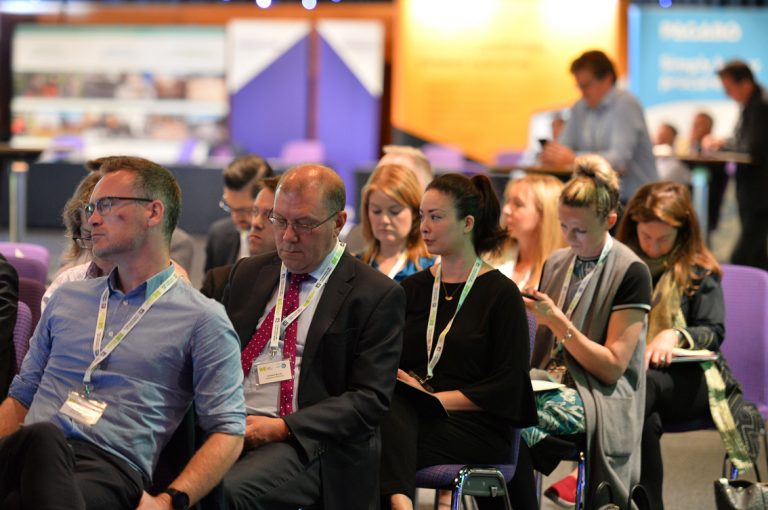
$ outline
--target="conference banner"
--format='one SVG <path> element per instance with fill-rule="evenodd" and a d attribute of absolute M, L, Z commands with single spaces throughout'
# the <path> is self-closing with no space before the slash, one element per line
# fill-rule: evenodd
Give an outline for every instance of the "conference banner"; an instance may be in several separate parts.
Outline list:
<path fill-rule="evenodd" d="M 664 9 L 656 7 L 630 6 L 628 27 L 629 35 L 628 53 L 630 88 L 644 104 L 650 130 L 667 121 L 679 129 L 681 139 L 687 137 L 693 117 L 699 111 L 706 111 L 715 118 L 715 133 L 721 136 L 731 134 L 739 113 L 738 105 L 724 94 L 717 72 L 728 60 L 738 58 L 749 63 L 759 82 L 768 83 L 768 30 L 768 10 L 752 8 L 682 8 Z"/>

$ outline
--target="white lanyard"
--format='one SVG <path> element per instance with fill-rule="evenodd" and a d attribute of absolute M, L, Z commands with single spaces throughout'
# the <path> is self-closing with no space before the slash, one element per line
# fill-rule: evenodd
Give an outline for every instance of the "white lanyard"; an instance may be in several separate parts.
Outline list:
<path fill-rule="evenodd" d="M 106 322 L 108 306 L 109 288 L 105 289 L 101 296 L 96 328 L 93 343 L 93 349 L 94 359 L 85 372 L 83 379 L 86 396 L 90 395 L 92 388 L 91 380 L 93 371 L 107 358 L 143 317 L 156 301 L 162 297 L 178 280 L 178 276 L 174 271 L 145 301 L 121 329 L 103 349 L 101 348 Z"/>
<path fill-rule="evenodd" d="M 426 335 L 428 364 L 427 367 L 427 376 L 425 380 L 430 380 L 433 376 L 433 370 L 438 363 L 442 353 L 446 337 L 452 326 L 454 320 L 471 289 L 477 277 L 483 262 L 481 258 L 477 257 L 473 267 L 460 296 L 455 312 L 445 328 L 440 334 L 433 354 L 431 354 L 436 325 L 437 313 L 441 280 L 441 264 L 438 264 L 435 271 L 435 277 L 433 285 L 431 302 Z"/>
<path fill-rule="evenodd" d="M 387 274 L 390 279 L 394 279 L 397 274 L 403 269 L 407 261 L 407 257 L 405 252 L 402 252 L 399 256 L 395 263 Z"/>
<path fill-rule="evenodd" d="M 330 261 L 326 264 L 321 273 L 320 277 L 315 284 L 307 297 L 300 307 L 283 319 L 282 316 L 285 289 L 287 277 L 287 267 L 282 263 L 281 268 L 280 280 L 270 340 L 270 352 L 273 357 L 277 354 L 278 350 L 279 340 L 284 337 L 284 334 L 287 328 L 312 302 L 324 286 L 343 255 L 346 244 L 338 241 Z"/>
<path fill-rule="evenodd" d="M 606 234 L 607 238 L 595 267 L 591 272 L 582 279 L 576 291 L 565 312 L 566 317 L 570 320 L 575 309 L 578 303 L 585 291 L 588 284 L 591 279 L 597 272 L 600 267 L 605 263 L 607 256 L 611 249 L 613 244 L 613 238 L 608 234 Z M 558 300 L 558 307 L 562 310 L 565 302 L 576 262 L 576 256 L 573 262 L 569 267 Z"/>

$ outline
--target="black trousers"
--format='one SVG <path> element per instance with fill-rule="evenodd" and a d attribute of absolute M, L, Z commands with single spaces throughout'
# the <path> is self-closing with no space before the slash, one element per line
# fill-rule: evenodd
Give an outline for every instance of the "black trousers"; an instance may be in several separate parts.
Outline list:
<path fill-rule="evenodd" d="M 693 419 L 709 416 L 709 407 L 706 383 L 703 372 L 698 363 L 681 363 L 662 370 L 651 369 L 647 370 L 646 409 L 641 448 L 642 454 L 641 483 L 647 491 L 652 509 L 664 509 L 662 497 L 663 467 L 660 442 L 664 423 L 684 422 Z"/>
<path fill-rule="evenodd" d="M 380 485 L 383 508 L 389 508 L 389 496 L 393 494 L 404 494 L 413 500 L 415 493 L 415 473 L 421 468 L 442 464 L 503 464 L 508 460 L 511 441 L 511 430 L 508 425 L 502 424 L 497 428 L 489 424 L 486 413 L 465 412 L 452 413 L 448 418 L 431 419 L 420 412 L 418 406 L 403 395 L 395 392 L 389 411 L 381 422 L 382 443 Z"/>
<path fill-rule="evenodd" d="M 144 483 L 140 474 L 124 461 L 90 443 L 65 438 L 60 429 L 49 423 L 39 423 L 24 427 L 0 441 L 0 510 L 28 509 L 43 510 L 87 509 L 92 510 L 134 510 L 142 497 Z"/>
<path fill-rule="evenodd" d="M 309 506 L 320 500 L 321 490 L 319 460 L 308 462 L 299 446 L 290 441 L 266 444 L 257 448 L 244 452 L 223 479 L 223 507 L 230 510 L 248 510 L 267 509 L 271 510 L 292 509 Z"/>

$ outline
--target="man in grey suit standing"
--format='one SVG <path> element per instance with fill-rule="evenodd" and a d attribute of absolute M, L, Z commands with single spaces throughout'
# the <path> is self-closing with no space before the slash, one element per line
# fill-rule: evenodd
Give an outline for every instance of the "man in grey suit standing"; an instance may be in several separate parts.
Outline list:
<path fill-rule="evenodd" d="M 337 238 L 346 220 L 344 184 L 332 169 L 317 165 L 301 165 L 290 170 L 279 180 L 271 219 L 278 252 L 243 259 L 234 266 L 223 302 L 241 340 L 247 412 L 246 431 L 246 450 L 223 481 L 228 508 L 295 508 L 322 502 L 323 508 L 368 509 L 378 499 L 378 423 L 389 406 L 401 350 L 405 297 L 401 288 L 383 275 L 346 253 Z"/>

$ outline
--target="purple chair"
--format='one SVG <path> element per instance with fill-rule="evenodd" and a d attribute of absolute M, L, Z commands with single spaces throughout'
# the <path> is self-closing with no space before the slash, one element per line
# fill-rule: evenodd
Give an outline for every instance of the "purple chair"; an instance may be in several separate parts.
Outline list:
<path fill-rule="evenodd" d="M 323 163 L 325 160 L 325 146 L 321 141 L 315 140 L 294 140 L 285 143 L 282 148 L 279 159 L 280 163 L 288 166 L 305 163 Z"/>
<path fill-rule="evenodd" d="M 42 285 L 45 285 L 47 281 L 47 266 L 38 260 L 30 258 L 20 258 L 9 255 L 5 255 L 7 260 L 16 270 L 19 277 L 24 277 L 38 282 Z"/>
<path fill-rule="evenodd" d="M 0 253 L 7 257 L 22 258 L 32 259 L 41 262 L 46 269 L 47 270 L 50 260 L 50 255 L 48 250 L 45 246 L 30 243 L 10 242 L 0 242 Z"/>
<path fill-rule="evenodd" d="M 432 466 L 421 469 L 416 474 L 416 487 L 435 489 L 435 509 L 439 501 L 439 490 L 452 490 L 451 509 L 458 510 L 463 496 L 494 497 L 502 497 L 506 510 L 513 510 L 507 494 L 506 484 L 513 478 L 516 468 L 520 442 L 520 429 L 512 428 L 512 447 L 509 454 L 508 464 L 488 466 L 473 466 L 461 464 L 449 464 Z M 529 358 L 532 351 L 537 326 L 535 318 L 531 313 L 527 313 L 527 317 L 529 337 Z"/>
<path fill-rule="evenodd" d="M 455 172 L 461 172 L 464 168 L 465 164 L 463 152 L 458 147 L 436 144 L 426 144 L 422 147 L 422 151 L 429 161 L 436 173 Z"/>
<path fill-rule="evenodd" d="M 21 365 L 29 347 L 29 340 L 33 331 L 32 322 L 32 314 L 27 304 L 21 301 L 18 303 L 16 323 L 14 328 L 13 337 L 15 356 L 15 373 L 19 373 Z"/>
<path fill-rule="evenodd" d="M 41 301 L 45 291 L 45 287 L 36 280 L 19 276 L 19 302 L 23 302 L 29 307 L 32 318 L 32 330 L 36 327 L 41 315 Z"/>

